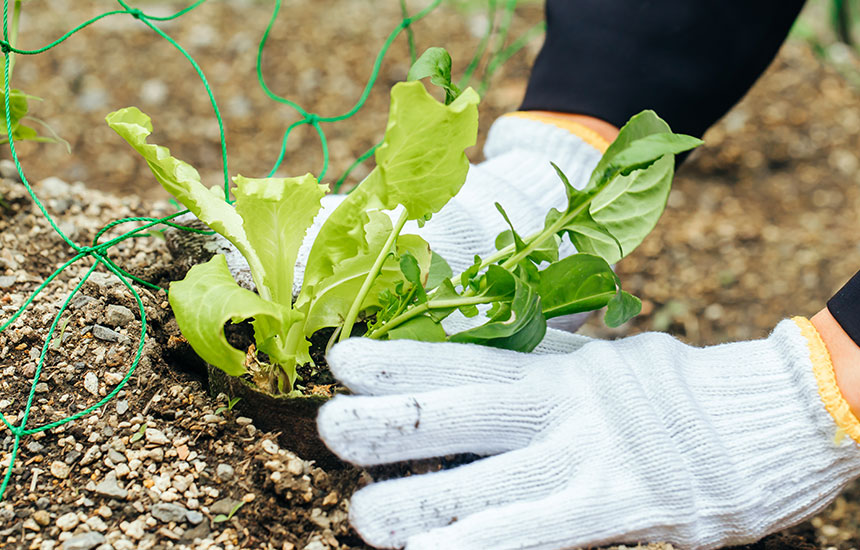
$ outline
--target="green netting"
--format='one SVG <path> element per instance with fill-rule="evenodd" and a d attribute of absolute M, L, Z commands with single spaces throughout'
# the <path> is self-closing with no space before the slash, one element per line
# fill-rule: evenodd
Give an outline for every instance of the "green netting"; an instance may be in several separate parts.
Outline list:
<path fill-rule="evenodd" d="M 116 0 L 120 8 L 104 12 L 76 26 L 49 44 L 31 51 L 14 47 L 21 0 L 14 0 L 12 33 L 9 28 L 9 0 L 3 0 L 3 38 L 0 43 L 4 58 L 5 122 L 9 139 L 9 150 L 21 180 L 30 196 L 53 229 L 71 249 L 70 258 L 41 283 L 14 315 L 0 325 L 1 333 L 16 321 L 45 288 L 64 270 L 76 262 L 92 262 L 86 273 L 64 300 L 47 333 L 20 421 L 15 426 L 0 412 L 0 420 L 13 434 L 14 440 L 10 458 L 0 488 L 0 501 L 4 498 L 22 439 L 27 436 L 52 429 L 90 414 L 106 404 L 121 391 L 135 370 L 142 356 L 146 334 L 147 321 L 142 300 L 134 284 L 161 290 L 158 286 L 128 273 L 108 256 L 110 249 L 124 240 L 148 235 L 148 230 L 156 226 L 166 226 L 204 233 L 212 233 L 188 228 L 170 221 L 188 210 L 183 210 L 162 218 L 132 217 L 112 221 L 99 230 L 90 245 L 75 244 L 56 224 L 32 189 L 17 155 L 10 116 L 10 81 L 14 55 L 36 55 L 58 46 L 75 34 L 102 19 L 113 16 L 133 17 L 172 45 L 194 69 L 207 93 L 219 128 L 225 200 L 230 201 L 229 192 L 228 160 L 223 121 L 212 90 L 202 70 L 186 50 L 153 23 L 175 19 L 201 6 L 207 0 L 199 0 L 169 16 L 154 16 L 132 7 L 125 0 Z M 95 404 L 70 416 L 39 426 L 27 427 L 35 394 L 46 356 L 61 318 L 76 295 L 90 276 L 100 266 L 119 280 L 134 297 L 140 314 L 141 326 L 136 352 L 124 378 L 114 389 Z M 366 86 L 353 107 L 339 115 L 324 116 L 309 112 L 296 103 L 275 93 L 267 86 L 262 70 L 262 57 L 269 34 L 277 19 L 282 0 L 275 0 L 272 15 L 259 44 L 256 67 L 259 84 L 270 99 L 293 108 L 302 118 L 288 126 L 283 135 L 280 152 L 270 173 L 274 174 L 283 162 L 290 133 L 300 125 L 311 125 L 318 134 L 323 155 L 323 165 L 317 179 L 322 179 L 328 170 L 329 159 L 328 146 L 322 125 L 347 119 L 355 115 L 364 105 L 377 79 L 384 57 L 399 34 L 406 30 L 410 58 L 414 61 L 417 55 L 411 24 L 425 17 L 438 7 L 443 0 L 435 0 L 414 15 L 409 15 L 405 0 L 399 0 L 403 18 L 387 37 L 374 61 Z M 460 86 L 468 86 L 483 61 L 484 67 L 478 89 L 482 93 L 487 89 L 492 73 L 545 27 L 540 23 L 506 46 L 508 34 L 517 0 L 505 0 L 498 29 L 495 25 L 498 9 L 496 0 L 487 0 L 488 27 L 463 75 Z M 338 191 L 352 170 L 373 155 L 375 146 L 359 157 L 335 182 L 334 191 Z M 129 223 L 143 224 L 116 237 L 100 242 L 107 232 L 117 226 Z M 495 46 L 488 55 L 487 49 L 492 40 Z"/>

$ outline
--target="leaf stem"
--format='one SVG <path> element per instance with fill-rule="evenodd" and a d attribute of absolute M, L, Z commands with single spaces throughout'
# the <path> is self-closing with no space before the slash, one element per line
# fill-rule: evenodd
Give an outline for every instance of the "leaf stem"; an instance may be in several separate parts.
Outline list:
<path fill-rule="evenodd" d="M 377 339 L 384 335 L 392 329 L 432 309 L 442 309 L 455 308 L 468 305 L 474 305 L 491 302 L 498 299 L 498 296 L 476 296 L 472 297 L 461 297 L 458 299 L 451 299 L 431 301 L 425 302 L 410 309 L 392 319 L 373 333 L 365 336 L 373 339 Z"/>
<path fill-rule="evenodd" d="M 558 232 L 568 223 L 574 219 L 584 210 L 588 208 L 595 195 L 590 196 L 572 211 L 566 212 L 561 216 L 550 226 L 541 231 L 535 239 L 529 239 L 528 243 L 525 248 L 511 256 L 501 264 L 502 268 L 509 270 L 515 266 L 530 254 L 547 239 Z"/>
<path fill-rule="evenodd" d="M 9 45 L 16 48 L 17 42 L 20 16 L 22 5 L 22 0 L 15 0 L 13 7 L 13 11 L 9 39 Z M 10 80 L 14 68 L 15 60 L 15 53 L 9 52 L 10 59 L 9 74 Z"/>
<path fill-rule="evenodd" d="M 343 328 L 338 341 L 342 341 L 348 338 L 351 334 L 353 326 L 356 320 L 362 304 L 388 255 L 393 247 L 400 232 L 408 219 L 408 212 L 404 210 L 396 222 L 374 263 L 367 275 L 347 314 L 343 324 Z"/>
<path fill-rule="evenodd" d="M 571 221 L 590 205 L 594 196 L 592 195 L 570 213 L 565 212 L 552 226 L 546 227 L 542 230 L 532 234 L 522 240 L 528 244 L 522 251 L 516 254 L 515 244 L 513 243 L 501 249 L 482 261 L 478 271 L 484 270 L 489 266 L 501 260 L 506 259 L 500 266 L 509 270 L 536 249 L 544 241 L 560 231 L 562 227 Z M 457 281 L 462 277 L 462 272 L 452 277 L 452 281 Z M 463 295 L 469 295 L 468 292 Z"/>

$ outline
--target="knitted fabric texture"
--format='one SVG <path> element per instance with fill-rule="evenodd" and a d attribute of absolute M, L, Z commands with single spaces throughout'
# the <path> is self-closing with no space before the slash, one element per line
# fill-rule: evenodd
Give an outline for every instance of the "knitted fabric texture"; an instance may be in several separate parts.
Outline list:
<path fill-rule="evenodd" d="M 349 511 L 355 528 L 372 545 L 410 549 L 545 549 L 602 545 L 612 542 L 668 541 L 681 548 L 715 548 L 726 545 L 748 543 L 810 517 L 827 505 L 860 470 L 858 447 L 850 438 L 835 439 L 838 427 L 822 402 L 813 368 L 810 343 L 795 321 L 782 321 L 767 339 L 701 348 L 690 347 L 664 334 L 648 333 L 616 341 L 567 341 L 571 353 L 523 354 L 468 345 L 351 340 L 335 346 L 328 358 L 335 375 L 361 396 L 338 396 L 320 411 L 319 430 L 327 444 L 344 459 L 366 465 L 466 452 L 492 456 L 455 469 L 373 484 L 355 494 Z M 555 349 L 566 349 L 561 339 Z"/>

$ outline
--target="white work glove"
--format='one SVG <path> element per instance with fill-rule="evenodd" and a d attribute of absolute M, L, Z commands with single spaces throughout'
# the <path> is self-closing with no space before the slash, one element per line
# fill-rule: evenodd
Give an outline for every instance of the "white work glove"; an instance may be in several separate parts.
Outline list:
<path fill-rule="evenodd" d="M 372 546 L 413 550 L 546 549 L 596 546 L 612 542 L 668 541 L 682 548 L 708 549 L 750 542 L 809 518 L 831 501 L 860 471 L 860 452 L 850 437 L 841 437 L 834 420 L 855 439 L 860 428 L 838 390 L 825 346 L 808 319 L 783 320 L 767 339 L 700 348 L 688 346 L 662 333 L 648 333 L 615 341 L 598 341 L 552 331 L 537 353 L 527 354 L 463 344 L 351 339 L 335 346 L 328 356 L 331 371 L 358 396 L 337 396 L 320 410 L 318 422 L 321 437 L 339 457 L 363 466 L 458 453 L 494 455 L 455 469 L 376 483 L 358 491 L 350 502 L 350 518 L 356 530 Z"/>

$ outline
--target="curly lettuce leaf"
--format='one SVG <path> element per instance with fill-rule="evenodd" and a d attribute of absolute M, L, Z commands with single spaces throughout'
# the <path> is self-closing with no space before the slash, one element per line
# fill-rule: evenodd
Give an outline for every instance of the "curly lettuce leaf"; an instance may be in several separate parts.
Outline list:
<path fill-rule="evenodd" d="M 366 277 L 392 229 L 391 221 L 387 214 L 373 210 L 369 215 L 369 220 L 364 229 L 367 240 L 366 247 L 357 255 L 339 263 L 330 276 L 318 282 L 314 287 L 313 299 L 303 300 L 301 295 L 295 306 L 306 312 L 305 334 L 309 336 L 321 328 L 335 326 L 342 323 Z M 383 264 L 379 273 L 361 305 L 362 311 L 381 307 L 380 293 L 384 290 L 393 288 L 396 283 L 404 280 L 398 260 L 394 255 L 390 255 Z M 418 235 L 401 235 L 397 240 L 397 257 L 408 251 L 417 259 L 425 278 L 431 262 L 431 255 L 428 244 Z"/>
<path fill-rule="evenodd" d="M 367 211 L 374 209 L 394 210 L 400 203 L 406 208 L 408 219 L 421 221 L 439 210 L 462 188 L 469 165 L 463 149 L 475 144 L 477 132 L 477 105 L 480 99 L 474 90 L 468 89 L 449 105 L 444 105 L 433 98 L 419 81 L 398 83 L 392 88 L 389 120 L 383 142 L 376 152 L 377 165 L 368 176 L 339 206 L 325 222 L 310 251 L 302 292 L 306 301 L 313 295 L 313 287 L 333 273 L 337 265 L 361 253 L 365 248 L 367 240 L 363 230 L 368 222 Z"/>
<path fill-rule="evenodd" d="M 183 280 L 171 283 L 168 299 L 183 335 L 202 359 L 232 376 L 239 376 L 247 372 L 244 365 L 246 353 L 235 348 L 228 343 L 224 334 L 224 325 L 229 321 L 236 323 L 253 317 L 265 332 L 270 332 L 274 326 L 282 330 L 289 324 L 291 313 L 280 305 L 262 298 L 257 294 L 239 286 L 230 274 L 224 255 L 216 255 L 208 262 L 192 267 Z M 268 333 L 266 339 L 277 338 Z M 269 348 L 276 347 L 270 343 Z"/>
<path fill-rule="evenodd" d="M 233 180 L 238 187 L 234 190 L 236 198 L 236 212 L 241 216 L 248 241 L 253 247 L 265 269 L 262 282 L 271 290 L 272 299 L 288 309 L 291 305 L 294 271 L 297 255 L 306 232 L 320 208 L 320 200 L 327 191 L 327 187 L 319 184 L 310 173 L 303 176 L 291 178 L 268 178 L 252 179 L 237 175 Z"/>
<path fill-rule="evenodd" d="M 241 216 L 221 196 L 203 186 L 199 173 L 192 166 L 172 156 L 168 148 L 146 142 L 153 129 L 150 118 L 135 107 L 128 107 L 111 113 L 106 118 L 107 124 L 142 155 L 159 183 L 197 217 L 236 246 L 248 262 L 255 283 L 261 295 L 265 298 L 270 298 L 270 292 L 263 282 L 267 279 L 262 262 L 247 237 Z"/>

